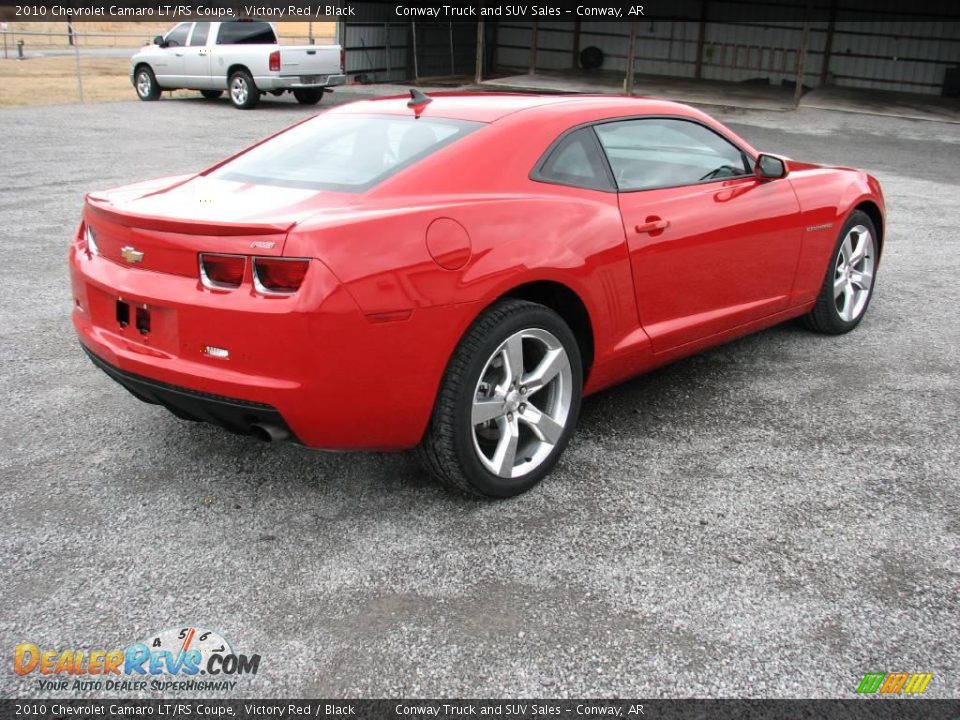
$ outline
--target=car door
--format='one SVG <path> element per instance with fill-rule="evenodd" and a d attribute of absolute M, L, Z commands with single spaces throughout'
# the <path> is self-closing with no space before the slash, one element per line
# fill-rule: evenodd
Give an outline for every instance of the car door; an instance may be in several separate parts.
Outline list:
<path fill-rule="evenodd" d="M 785 310 L 795 273 L 802 238 L 799 204 L 790 183 L 784 179 L 760 180 L 753 174 L 748 156 L 725 137 L 694 120 L 679 118 L 644 118 L 605 122 L 594 126 L 615 178 L 631 263 L 640 318 L 656 352 L 662 352 Z"/>
<path fill-rule="evenodd" d="M 184 83 L 186 87 L 197 89 L 212 89 L 210 49 L 207 45 L 211 22 L 196 22 L 194 26 L 187 47 L 183 48 L 184 56 Z"/>
<path fill-rule="evenodd" d="M 156 77 L 161 86 L 169 88 L 181 87 L 185 81 L 184 72 L 184 66 L 185 50 L 193 23 L 185 22 L 176 26 L 164 36 L 164 43 L 158 56 L 151 62 Z"/>

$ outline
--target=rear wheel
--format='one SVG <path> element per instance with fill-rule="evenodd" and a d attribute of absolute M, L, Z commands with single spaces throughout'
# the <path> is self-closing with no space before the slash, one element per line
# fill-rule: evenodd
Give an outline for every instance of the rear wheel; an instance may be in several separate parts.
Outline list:
<path fill-rule="evenodd" d="M 579 412 L 582 389 L 582 367 L 579 349 L 573 333 L 560 316 L 545 306 L 520 300 L 504 300 L 492 305 L 475 321 L 453 355 L 442 384 L 428 430 L 417 452 L 424 464 L 440 481 L 469 493 L 497 497 L 515 496 L 533 487 L 552 470 L 572 434 Z"/>
<path fill-rule="evenodd" d="M 812 330 L 826 334 L 842 334 L 850 331 L 858 325 L 867 311 L 873 292 L 879 249 L 876 230 L 870 216 L 858 210 L 852 213 L 844 224 L 837 241 L 815 307 L 804 319 L 807 326 Z"/>
<path fill-rule="evenodd" d="M 248 71 L 244 70 L 240 70 L 235 72 L 230 76 L 228 84 L 231 102 L 239 109 L 253 109 L 259 102 L 261 93 L 257 88 L 252 77 Z"/>
<path fill-rule="evenodd" d="M 138 97 L 143 101 L 155 101 L 159 99 L 161 94 L 161 90 L 152 71 L 149 67 L 144 65 L 137 69 L 135 75 L 135 87 Z"/>
<path fill-rule="evenodd" d="M 206 99 L 210 100 L 214 100 L 220 98 L 223 94 L 223 90 L 201 90 L 201 95 Z"/>
<path fill-rule="evenodd" d="M 305 105 L 316 105 L 322 98 L 324 93 L 322 89 L 295 89 L 293 93 L 298 103 Z"/>

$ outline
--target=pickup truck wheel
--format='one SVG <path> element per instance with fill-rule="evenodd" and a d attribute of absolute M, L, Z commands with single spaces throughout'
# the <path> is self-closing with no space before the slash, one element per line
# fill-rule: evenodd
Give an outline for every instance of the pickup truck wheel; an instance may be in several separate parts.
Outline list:
<path fill-rule="evenodd" d="M 253 109 L 259 102 L 261 93 L 256 87 L 252 77 L 246 70 L 240 70 L 235 72 L 230 76 L 228 85 L 230 94 L 230 98 L 233 105 L 239 109 Z"/>
<path fill-rule="evenodd" d="M 292 91 L 298 103 L 304 105 L 315 105 L 322 99 L 324 92 L 322 89 L 299 89 Z"/>
<path fill-rule="evenodd" d="M 161 90 L 151 69 L 147 66 L 143 66 L 137 69 L 135 76 L 135 87 L 138 97 L 143 101 L 155 101 L 159 99 L 161 94 Z"/>
<path fill-rule="evenodd" d="M 201 94 L 205 99 L 212 100 L 220 98 L 223 94 L 223 91 L 219 90 L 200 90 Z"/>

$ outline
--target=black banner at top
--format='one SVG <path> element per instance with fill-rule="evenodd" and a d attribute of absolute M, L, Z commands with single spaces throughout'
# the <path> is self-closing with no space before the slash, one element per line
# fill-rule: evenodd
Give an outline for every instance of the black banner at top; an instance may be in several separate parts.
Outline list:
<path fill-rule="evenodd" d="M 960 33 L 960 4 L 933 0 L 816 0 L 603 0 L 509 0 L 371 1 L 332 0 L 0 0 L 0 21 L 159 21 L 252 19 L 278 21 L 426 22 L 526 21 L 646 22 L 673 20 L 740 22 L 812 21 L 956 22 Z"/>

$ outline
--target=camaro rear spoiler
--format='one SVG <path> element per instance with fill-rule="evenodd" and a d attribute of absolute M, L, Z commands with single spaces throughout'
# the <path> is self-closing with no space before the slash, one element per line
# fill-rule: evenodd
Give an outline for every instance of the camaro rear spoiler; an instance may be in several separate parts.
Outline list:
<path fill-rule="evenodd" d="M 105 199 L 87 195 L 86 200 L 87 212 L 108 222 L 129 227 L 180 233 L 216 236 L 247 236 L 285 234 L 298 223 L 287 220 L 274 223 L 259 221 L 258 223 L 210 221 L 142 215 L 116 209 Z"/>

